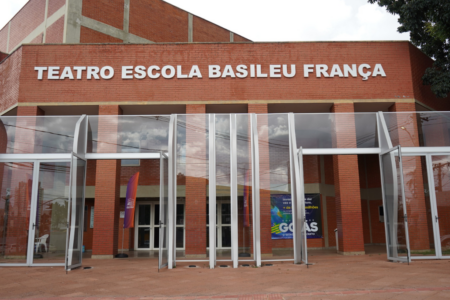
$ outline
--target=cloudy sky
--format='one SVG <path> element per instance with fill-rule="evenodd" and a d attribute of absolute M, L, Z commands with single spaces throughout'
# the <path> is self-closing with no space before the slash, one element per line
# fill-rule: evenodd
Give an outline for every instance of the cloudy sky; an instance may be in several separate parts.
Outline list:
<path fill-rule="evenodd" d="M 165 0 L 165 1 L 195 14 L 255 41 L 310 41 L 365 40 L 409 40 L 409 34 L 399 34 L 397 30 L 398 24 L 396 16 L 391 15 L 383 8 L 367 3 L 368 0 L 230 0 Z M 28 0 L 0 0 L 0 29 L 4 26 L 8 21 Z"/>

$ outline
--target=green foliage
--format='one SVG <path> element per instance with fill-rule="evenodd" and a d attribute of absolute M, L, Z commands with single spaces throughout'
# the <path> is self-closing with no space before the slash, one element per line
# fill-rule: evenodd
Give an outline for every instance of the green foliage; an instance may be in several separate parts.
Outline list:
<path fill-rule="evenodd" d="M 399 22 L 401 25 L 398 29 L 399 33 L 410 32 L 411 42 L 422 50 L 426 54 L 435 60 L 433 67 L 427 69 L 422 79 L 425 85 L 430 85 L 433 92 L 437 97 L 446 98 L 450 90 L 450 63 L 449 50 L 450 46 L 449 42 L 450 36 L 450 0 L 368 0 L 371 4 L 375 3 L 387 9 L 391 13 L 399 16 Z"/>

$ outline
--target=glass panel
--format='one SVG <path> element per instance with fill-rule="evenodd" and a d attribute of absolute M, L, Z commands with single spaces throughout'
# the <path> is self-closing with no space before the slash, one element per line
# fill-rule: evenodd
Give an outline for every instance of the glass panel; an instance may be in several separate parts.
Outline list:
<path fill-rule="evenodd" d="M 72 164 L 75 172 L 72 172 L 72 194 L 70 206 L 70 220 L 69 222 L 70 226 L 69 237 L 68 260 L 68 266 L 74 266 L 81 264 L 82 256 L 82 242 L 83 232 L 82 227 L 84 199 L 85 174 L 86 166 L 86 162 L 74 156 Z"/>
<path fill-rule="evenodd" d="M 221 231 L 222 235 L 221 240 L 223 249 L 224 248 L 230 248 L 231 246 L 231 226 L 223 226 L 222 228 L 221 226 Z"/>
<path fill-rule="evenodd" d="M 400 145 L 403 147 L 424 147 L 450 146 L 450 112 L 398 112 L 396 113 L 383 113 L 393 146 Z"/>
<path fill-rule="evenodd" d="M 35 116 L 31 117 L 0 117 L 0 138 L 2 141 L 0 148 L 0 153 L 15 153 L 19 154 L 30 153 L 68 153 L 72 152 L 75 126 L 80 117 L 72 116 L 56 117 L 48 116 Z"/>
<path fill-rule="evenodd" d="M 176 164 L 177 184 L 178 204 L 184 203 L 185 207 L 185 220 L 187 232 L 185 242 L 185 256 L 181 255 L 176 257 L 181 259 L 188 255 L 198 260 L 203 260 L 207 261 L 208 254 L 207 247 L 207 215 L 206 211 L 207 207 L 207 201 L 209 162 L 209 116 L 204 114 L 200 115 L 182 115 L 177 117 L 177 124 L 176 128 L 177 138 L 177 159 Z"/>
<path fill-rule="evenodd" d="M 383 169 L 383 173 L 384 201 L 385 224 L 387 233 L 386 240 L 387 242 L 388 258 L 394 260 L 401 260 L 405 261 L 408 253 L 403 208 L 403 198 L 402 194 L 400 164 L 399 165 L 398 149 L 381 156 L 381 160 Z"/>
<path fill-rule="evenodd" d="M 295 114 L 295 127 L 297 142 L 297 147 L 310 148 L 378 148 L 377 128 L 376 113 L 313 113 L 311 114 Z M 352 138 L 345 138 L 350 135 Z"/>
<path fill-rule="evenodd" d="M 288 114 L 271 114 L 269 115 L 257 115 L 257 125 L 260 165 L 260 206 L 261 238 L 261 253 L 264 259 L 293 259 L 292 207 L 291 203 L 290 174 L 289 133 L 288 118 Z"/>
<path fill-rule="evenodd" d="M 442 253 L 443 256 L 450 256 L 450 156 L 432 156 L 432 163 L 436 197 L 436 204 L 438 217 L 439 231 L 439 236 Z"/>
<path fill-rule="evenodd" d="M 138 248 L 142 248 L 149 249 L 150 247 L 150 229 L 149 227 L 146 227 L 142 228 L 138 228 Z"/>
<path fill-rule="evenodd" d="M 176 222 L 176 225 L 184 225 L 184 204 L 177 204 Z"/>
<path fill-rule="evenodd" d="M 70 162 L 55 162 L 53 163 L 40 163 L 37 204 L 36 213 L 35 228 L 34 263 L 65 263 L 67 230 L 67 217 L 69 201 L 68 196 L 69 196 Z M 84 212 L 80 205 L 76 208 L 80 210 L 79 215 Z M 76 223 L 76 227 L 77 233 L 81 233 L 78 229 L 79 223 Z M 78 240 L 75 240 L 75 246 L 78 246 Z M 78 250 L 81 250 L 80 246 Z"/>
<path fill-rule="evenodd" d="M 253 250 L 253 223 L 252 214 L 253 210 L 252 203 L 252 175 L 251 142 L 250 120 L 249 115 L 243 114 L 237 114 L 236 119 L 237 145 L 237 163 L 238 205 L 238 249 L 239 257 L 251 257 Z"/>
<path fill-rule="evenodd" d="M 221 208 L 221 215 L 222 225 L 227 224 L 231 224 L 231 207 L 230 203 L 222 203 Z"/>
<path fill-rule="evenodd" d="M 430 189 L 427 175 L 426 160 L 425 156 L 419 157 L 403 156 L 402 158 L 405 193 L 406 205 L 407 209 L 411 256 L 422 256 L 427 255 L 436 256 L 433 228 L 433 220 L 430 199 Z"/>
<path fill-rule="evenodd" d="M 168 137 L 170 116 L 149 116 L 89 116 L 89 130 L 88 153 L 156 153 L 160 151 L 167 151 L 168 145 Z"/>
<path fill-rule="evenodd" d="M 219 227 L 223 224 L 231 224 L 231 207 L 230 203 L 231 197 L 231 187 L 230 182 L 231 178 L 230 159 L 230 114 L 225 115 L 216 115 L 215 122 L 216 164 L 216 221 Z M 231 231 L 229 228 L 229 245 L 224 247 L 224 244 L 218 243 L 220 236 L 216 234 L 216 244 L 218 245 L 216 251 L 216 257 L 222 259 L 231 259 L 231 251 L 225 251 L 221 248 L 231 247 Z"/>
<path fill-rule="evenodd" d="M 148 205 L 141 205 L 143 204 L 139 205 L 139 216 L 138 225 L 150 225 L 150 221 L 151 217 L 150 211 L 151 205 L 147 204 Z"/>
<path fill-rule="evenodd" d="M 179 248 L 184 248 L 184 227 L 177 227 L 176 230 L 176 247 Z"/>
<path fill-rule="evenodd" d="M 155 206 L 155 217 L 153 223 L 154 221 L 154 225 L 159 225 L 160 217 L 160 206 L 161 205 L 157 204 Z"/>
<path fill-rule="evenodd" d="M 33 163 L 0 163 L 1 186 L 0 191 L 0 264 L 11 263 L 21 263 L 25 264 L 27 259 L 28 235 L 30 215 L 33 175 Z"/>
<path fill-rule="evenodd" d="M 159 234 L 160 232 L 159 227 L 155 227 L 154 230 L 154 236 L 153 241 L 154 239 L 154 246 L 153 244 L 154 249 L 155 249 L 159 248 L 159 244 L 160 238 Z"/>

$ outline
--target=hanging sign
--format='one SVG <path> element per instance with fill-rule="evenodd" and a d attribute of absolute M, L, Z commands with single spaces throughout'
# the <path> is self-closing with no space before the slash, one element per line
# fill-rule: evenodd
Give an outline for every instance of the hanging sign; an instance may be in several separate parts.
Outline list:
<path fill-rule="evenodd" d="M 291 194 L 278 194 L 276 195 L 271 195 L 271 231 L 272 239 L 293 239 L 292 205 Z M 307 239 L 321 238 L 323 237 L 322 232 L 321 207 L 320 206 L 320 194 L 305 194 L 306 224 Z"/>

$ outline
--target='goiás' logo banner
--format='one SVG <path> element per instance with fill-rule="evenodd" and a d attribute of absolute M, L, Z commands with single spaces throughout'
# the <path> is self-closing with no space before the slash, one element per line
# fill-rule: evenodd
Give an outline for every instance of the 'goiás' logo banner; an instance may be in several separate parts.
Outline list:
<path fill-rule="evenodd" d="M 133 228 L 134 226 L 134 221 L 135 209 L 137 190 L 138 183 L 139 177 L 139 172 L 138 172 L 132 176 L 129 181 L 127 187 L 126 195 L 125 212 L 123 228 Z"/>
<path fill-rule="evenodd" d="M 152 79 L 152 80 L 177 78 L 178 79 L 190 79 L 207 77 L 213 79 L 240 78 L 293 78 L 297 76 L 298 68 L 302 69 L 304 78 L 312 77 L 339 78 L 359 77 L 365 81 L 370 78 L 387 76 L 381 64 L 364 64 L 304 64 L 299 66 L 295 64 L 269 64 L 263 65 L 259 64 L 221 65 L 211 65 L 199 67 L 198 65 L 193 65 L 189 67 L 178 65 L 170 65 L 160 66 L 156 65 L 146 66 L 142 65 L 134 66 L 122 66 L 117 70 L 110 66 L 35 66 L 34 69 L 37 73 L 37 80 L 80 80 L 84 79 L 91 80 L 111 80 L 119 71 L 122 80 L 135 80 Z"/>
<path fill-rule="evenodd" d="M 277 195 L 271 195 L 271 231 L 272 239 L 293 239 L 292 203 L 291 196 L 290 194 L 281 194 Z M 320 194 L 305 194 L 306 233 L 308 239 L 319 238 L 323 238 L 322 231 L 321 211 L 320 204 Z"/>

